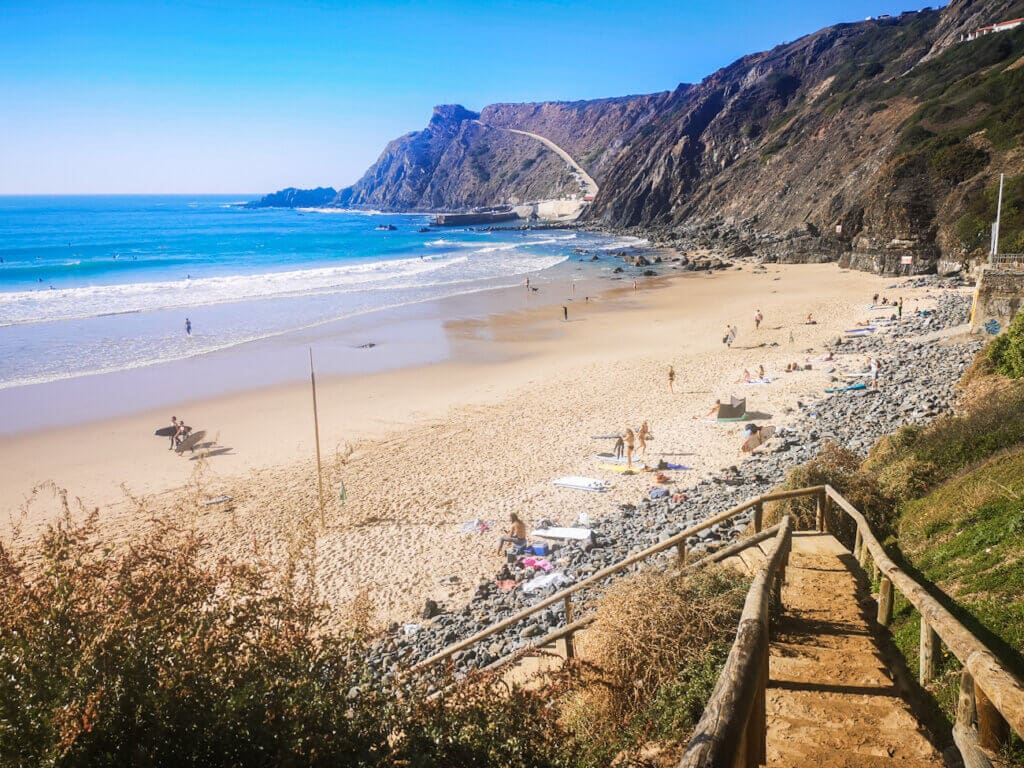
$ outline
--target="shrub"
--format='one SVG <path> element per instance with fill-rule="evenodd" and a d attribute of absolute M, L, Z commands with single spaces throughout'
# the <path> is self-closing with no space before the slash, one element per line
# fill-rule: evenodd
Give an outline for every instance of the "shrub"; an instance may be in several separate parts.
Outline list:
<path fill-rule="evenodd" d="M 1024 376 L 1024 313 L 1018 313 L 1005 333 L 999 336 L 987 347 L 986 354 L 988 360 L 992 362 L 998 372 L 1005 376 L 1016 379 Z"/>
<path fill-rule="evenodd" d="M 225 563 L 202 565 L 202 541 L 193 533 L 162 525 L 147 537 L 120 550 L 99 546 L 95 538 L 96 512 L 76 522 L 69 513 L 46 533 L 30 560 L 3 546 L 0 556 L 0 763 L 64 766 L 151 765 L 367 765 L 386 744 L 386 731 L 373 709 L 385 706 L 383 694 L 367 690 L 364 706 L 352 708 L 345 693 L 366 681 L 362 643 L 357 637 L 322 634 L 321 608 L 306 595 L 277 591 L 257 569 Z"/>
<path fill-rule="evenodd" d="M 833 442 L 826 442 L 815 458 L 790 470 L 780 490 L 788 490 L 825 484 L 831 485 L 863 514 L 881 540 L 892 532 L 894 523 L 891 501 L 882 490 L 874 474 L 860 469 L 861 457 L 855 452 L 844 448 Z M 814 527 L 816 515 L 816 503 L 813 497 L 802 497 L 770 504 L 766 514 L 766 524 L 773 524 L 786 514 L 792 515 L 797 529 L 810 529 Z M 852 538 L 852 529 L 846 516 L 841 514 L 834 522 L 840 522 L 840 538 Z"/>
<path fill-rule="evenodd" d="M 965 142 L 958 142 L 935 151 L 931 158 L 931 166 L 938 178 L 949 185 L 956 185 L 980 172 L 987 166 L 989 159 L 988 153 Z"/>
<path fill-rule="evenodd" d="M 584 645 L 587 665 L 580 669 L 578 680 L 562 705 L 566 723 L 586 747 L 585 765 L 607 765 L 615 754 L 639 747 L 646 739 L 657 738 L 679 742 L 686 739 L 700 717 L 729 650 L 748 585 L 746 578 L 729 569 L 710 567 L 688 577 L 678 572 L 645 571 L 615 583 L 600 600 L 594 623 L 588 629 Z"/>

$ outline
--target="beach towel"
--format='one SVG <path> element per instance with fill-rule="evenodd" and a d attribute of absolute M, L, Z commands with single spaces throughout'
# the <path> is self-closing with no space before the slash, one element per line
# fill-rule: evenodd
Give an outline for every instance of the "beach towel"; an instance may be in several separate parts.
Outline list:
<path fill-rule="evenodd" d="M 541 570 L 547 572 L 552 570 L 552 564 L 546 558 L 531 556 L 522 559 L 522 566 L 536 570 Z"/>
<path fill-rule="evenodd" d="M 461 528 L 462 532 L 466 534 L 477 533 L 483 533 L 489 531 L 492 526 L 491 522 L 480 519 L 474 519 L 464 523 Z"/>
<path fill-rule="evenodd" d="M 609 490 L 612 486 L 606 481 L 592 478 L 577 476 L 563 476 L 552 481 L 555 486 L 572 489 L 596 492 L 604 492 Z"/>
<path fill-rule="evenodd" d="M 868 386 L 863 382 L 859 382 L 846 387 L 825 389 L 825 393 L 834 393 L 847 391 L 864 390 Z"/>
<path fill-rule="evenodd" d="M 867 334 L 872 333 L 877 329 L 873 326 L 866 326 L 866 327 L 854 329 L 848 329 L 844 331 L 847 334 Z"/>
<path fill-rule="evenodd" d="M 514 590 L 517 585 L 516 580 L 499 580 L 497 583 L 497 588 L 503 592 L 510 592 Z"/>
<path fill-rule="evenodd" d="M 678 471 L 686 470 L 690 470 L 691 468 L 690 466 L 672 463 L 665 463 L 664 468 L 671 470 L 680 470 Z"/>
<path fill-rule="evenodd" d="M 551 587 L 558 587 L 570 583 L 570 581 L 560 570 L 555 572 L 539 575 L 522 584 L 522 591 L 528 594 Z"/>
<path fill-rule="evenodd" d="M 592 531 L 588 528 L 576 527 L 547 527 L 534 530 L 531 534 L 532 537 L 543 538 L 581 540 L 591 539 Z"/>
<path fill-rule="evenodd" d="M 631 474 L 642 471 L 645 471 L 649 468 L 643 463 L 636 462 L 630 467 L 625 464 L 613 464 L 603 463 L 599 465 L 599 470 L 600 469 L 621 474 Z"/>
<path fill-rule="evenodd" d="M 766 377 L 758 379 L 753 379 L 744 383 L 748 385 L 766 385 L 770 383 L 775 380 L 771 377 Z"/>

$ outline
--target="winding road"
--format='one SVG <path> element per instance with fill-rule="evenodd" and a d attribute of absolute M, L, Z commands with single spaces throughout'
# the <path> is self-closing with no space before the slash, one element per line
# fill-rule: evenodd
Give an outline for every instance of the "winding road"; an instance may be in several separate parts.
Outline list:
<path fill-rule="evenodd" d="M 585 195 L 590 196 L 596 196 L 599 188 L 595 181 L 571 155 L 559 146 L 544 136 L 522 130 L 489 125 L 478 120 L 474 122 L 484 127 L 494 130 L 501 130 L 529 137 L 540 142 L 560 156 L 566 163 L 575 169 L 586 188 Z"/>

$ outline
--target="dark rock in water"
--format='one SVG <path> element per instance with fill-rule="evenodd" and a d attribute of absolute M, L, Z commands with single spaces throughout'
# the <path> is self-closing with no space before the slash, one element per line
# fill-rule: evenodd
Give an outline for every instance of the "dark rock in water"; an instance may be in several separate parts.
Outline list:
<path fill-rule="evenodd" d="M 657 274 L 654 270 L 648 269 L 647 269 L 642 272 L 642 276 L 651 277 L 656 276 Z"/>
<path fill-rule="evenodd" d="M 417 229 L 418 234 L 419 233 L 427 233 L 433 231 L 428 227 L 421 227 Z"/>
<path fill-rule="evenodd" d="M 613 271 L 614 274 L 620 274 L 624 272 L 623 268 L 621 267 L 616 267 Z"/>
<path fill-rule="evenodd" d="M 394 231 L 398 228 L 392 224 L 386 224 L 384 225 L 379 225 L 375 227 L 375 231 Z"/>

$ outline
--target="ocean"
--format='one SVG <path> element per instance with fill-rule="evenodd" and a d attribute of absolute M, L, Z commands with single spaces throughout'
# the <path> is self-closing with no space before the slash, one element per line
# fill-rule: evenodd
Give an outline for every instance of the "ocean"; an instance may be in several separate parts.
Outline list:
<path fill-rule="evenodd" d="M 248 196 L 198 196 L 0 197 L 0 389 L 135 368 L 201 355 L 343 319 L 452 296 L 518 285 L 529 275 L 541 274 L 571 260 L 574 249 L 610 251 L 636 244 L 591 233 L 562 231 L 479 231 L 430 228 L 428 216 L 330 210 L 247 209 L 241 206 Z"/>

